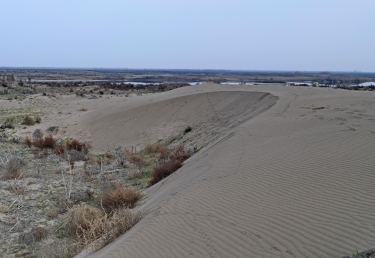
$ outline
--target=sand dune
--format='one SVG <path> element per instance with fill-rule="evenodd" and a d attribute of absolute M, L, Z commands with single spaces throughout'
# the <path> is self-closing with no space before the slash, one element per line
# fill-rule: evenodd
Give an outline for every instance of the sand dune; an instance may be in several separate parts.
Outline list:
<path fill-rule="evenodd" d="M 373 151 L 375 140 L 375 95 L 371 92 L 357 92 L 329 89 L 275 86 L 243 86 L 202 85 L 175 90 L 171 92 L 143 97 L 125 102 L 101 111 L 103 115 L 93 112 L 83 119 L 82 125 L 87 127 L 97 148 L 103 148 L 105 144 L 143 144 L 155 137 L 162 137 L 191 123 L 202 132 L 208 132 L 191 140 L 200 141 L 206 139 L 208 146 L 186 162 L 185 166 L 168 178 L 149 188 L 140 208 L 148 211 L 148 215 L 130 231 L 108 246 L 89 257 L 296 257 L 341 257 L 356 251 L 374 247 L 375 231 L 375 191 L 373 191 L 375 179 L 375 155 Z"/>

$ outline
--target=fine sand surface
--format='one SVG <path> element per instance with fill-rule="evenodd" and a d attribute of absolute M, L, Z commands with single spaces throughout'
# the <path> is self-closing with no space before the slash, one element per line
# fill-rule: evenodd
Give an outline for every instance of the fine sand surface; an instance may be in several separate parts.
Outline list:
<path fill-rule="evenodd" d="M 147 216 L 130 231 L 108 246 L 89 257 L 267 257 L 340 257 L 361 250 L 373 248 L 375 244 L 375 171 L 375 93 L 318 88 L 273 86 L 235 86 L 208 84 L 183 88 L 164 93 L 131 98 L 126 101 L 112 103 L 88 112 L 83 116 L 77 126 L 86 130 L 97 150 L 117 145 L 142 145 L 149 141 L 164 137 L 191 124 L 202 135 L 196 134 L 191 141 L 198 144 L 202 141 L 209 144 L 188 160 L 182 168 L 168 178 L 148 189 L 140 208 L 148 211 Z"/>

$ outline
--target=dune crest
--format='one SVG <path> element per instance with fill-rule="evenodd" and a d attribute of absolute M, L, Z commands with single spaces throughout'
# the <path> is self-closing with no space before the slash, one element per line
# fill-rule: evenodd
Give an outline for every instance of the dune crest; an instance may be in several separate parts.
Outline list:
<path fill-rule="evenodd" d="M 216 98 L 210 98 L 212 110 L 211 114 L 220 109 L 226 94 L 234 98 L 231 103 L 237 103 L 235 99 L 248 92 L 249 96 L 257 96 L 259 104 L 262 95 L 269 99 L 260 106 L 257 115 L 249 115 L 253 107 L 242 104 L 243 112 L 237 112 L 239 119 L 217 135 L 220 137 L 186 162 L 185 166 L 168 178 L 148 189 L 141 208 L 149 211 L 148 215 L 130 231 L 113 243 L 89 257 L 307 257 L 341 257 L 357 250 L 373 248 L 375 214 L 373 208 L 375 192 L 371 191 L 375 177 L 373 170 L 375 163 L 373 148 L 375 141 L 374 124 L 375 120 L 374 97 L 373 92 L 353 92 L 330 89 L 315 89 L 298 87 L 264 86 L 255 87 L 239 86 L 202 85 L 193 89 L 181 89 L 171 92 L 167 98 L 148 106 L 163 108 L 162 101 L 172 102 L 181 97 L 192 100 L 195 93 L 215 92 Z M 170 108 L 166 108 L 161 124 L 167 122 L 169 117 L 180 117 Z M 196 114 L 181 108 L 188 114 L 205 117 L 205 113 Z M 94 126 L 91 134 L 102 131 Z M 152 115 L 145 114 L 143 118 L 152 119 Z M 204 94 L 198 94 L 204 104 Z M 225 109 L 229 115 L 230 104 Z M 142 127 L 150 126 L 145 121 Z M 257 93 L 251 92 L 268 92 L 271 94 Z M 176 101 L 174 109 L 180 104 Z"/>

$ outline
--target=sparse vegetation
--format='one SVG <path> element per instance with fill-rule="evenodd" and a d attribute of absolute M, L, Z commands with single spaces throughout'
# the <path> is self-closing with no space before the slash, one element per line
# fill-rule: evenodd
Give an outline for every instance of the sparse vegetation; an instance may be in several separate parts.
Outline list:
<path fill-rule="evenodd" d="M 174 160 L 167 161 L 167 162 L 160 165 L 153 170 L 151 174 L 152 176 L 152 180 L 150 181 L 150 185 L 153 185 L 157 183 L 163 179 L 167 177 L 177 170 L 181 167 L 182 167 L 182 162 L 178 160 L 172 159 Z"/>
<path fill-rule="evenodd" d="M 136 203 L 142 196 L 140 192 L 133 188 L 129 188 L 125 189 L 118 185 L 115 188 L 110 190 L 103 193 L 101 197 L 101 203 L 103 207 L 106 211 L 108 213 L 112 213 L 115 209 L 122 208 L 134 208 L 134 207 Z"/>
<path fill-rule="evenodd" d="M 26 136 L 24 139 L 24 144 L 30 148 L 31 148 L 32 144 L 32 142 L 29 136 Z"/>
<path fill-rule="evenodd" d="M 91 247 L 95 249 L 99 249 L 112 241 L 119 236 L 124 233 L 141 220 L 143 214 L 139 211 L 132 210 L 125 208 L 116 209 L 110 214 L 108 214 L 102 210 L 85 204 L 80 204 L 71 208 L 65 217 L 65 228 L 67 233 L 75 238 L 82 247 Z"/>
<path fill-rule="evenodd" d="M 0 169 L 2 170 L 2 174 L 1 176 L 3 180 L 12 179 L 16 179 L 21 177 L 21 169 L 25 167 L 26 165 L 26 161 L 20 156 L 13 153 L 9 153 L 4 155 L 6 156 L 2 158 L 0 158 Z"/>
<path fill-rule="evenodd" d="M 24 124 L 30 126 L 34 125 L 35 124 L 35 120 L 31 117 L 29 116 L 25 116 L 27 117 L 24 117 L 22 124 Z"/>

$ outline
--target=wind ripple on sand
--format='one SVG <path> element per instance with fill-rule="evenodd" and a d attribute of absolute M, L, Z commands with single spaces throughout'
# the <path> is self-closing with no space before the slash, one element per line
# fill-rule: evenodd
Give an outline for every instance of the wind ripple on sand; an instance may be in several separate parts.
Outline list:
<path fill-rule="evenodd" d="M 269 88 L 272 93 L 281 97 L 273 108 L 237 126 L 228 136 L 211 145 L 186 162 L 185 166 L 165 180 L 150 188 L 142 208 L 151 211 L 139 224 L 113 244 L 91 257 L 341 257 L 354 251 L 373 247 L 375 236 L 375 215 L 373 208 L 375 203 L 374 178 L 375 155 L 372 150 L 374 145 L 374 136 L 366 131 L 346 131 L 330 119 L 304 118 L 300 114 L 309 115 L 306 110 L 298 108 L 313 98 L 321 104 L 340 105 L 367 99 L 367 105 L 374 105 L 374 100 L 364 95 L 345 93 L 329 90 L 317 89 L 313 93 L 307 89 L 293 89 L 293 94 L 288 93 L 289 89 Z M 324 118 L 336 116 L 338 111 L 334 109 L 326 109 L 319 114 Z M 333 97 L 341 94 L 340 102 L 329 102 L 330 93 Z M 214 110 L 217 104 L 211 97 L 211 104 Z M 350 116 L 345 118 L 350 122 Z"/>

